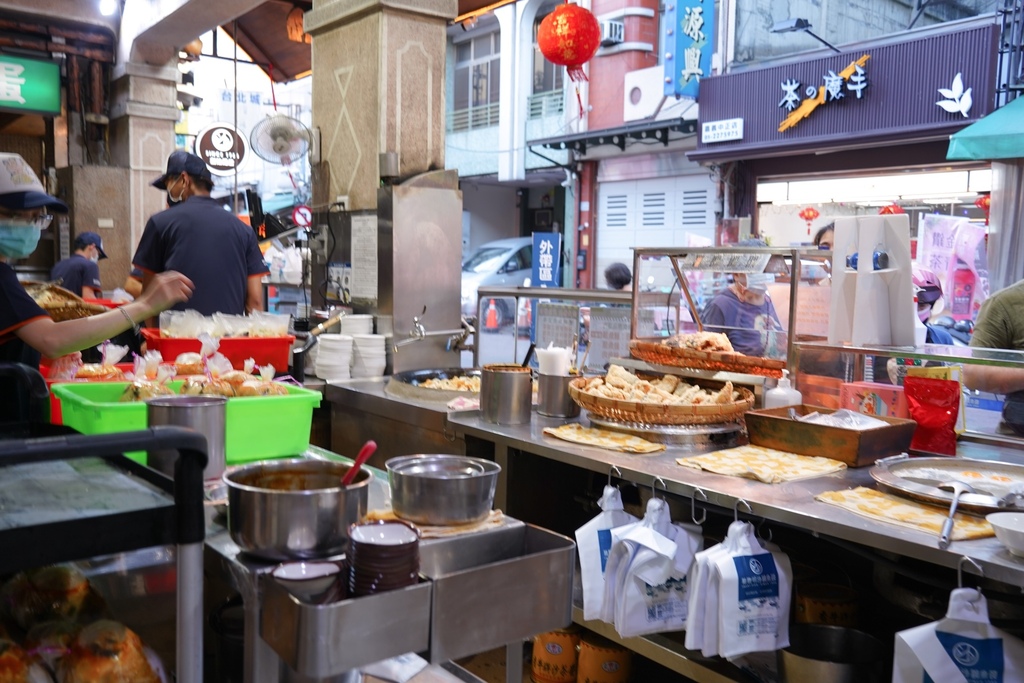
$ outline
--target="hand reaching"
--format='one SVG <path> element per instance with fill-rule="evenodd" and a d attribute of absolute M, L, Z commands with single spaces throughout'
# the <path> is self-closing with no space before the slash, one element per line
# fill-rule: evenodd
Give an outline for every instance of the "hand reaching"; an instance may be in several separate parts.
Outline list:
<path fill-rule="evenodd" d="M 176 304 L 189 299 L 193 292 L 194 286 L 191 280 L 184 275 L 176 271 L 169 271 L 155 275 L 138 300 L 150 309 L 149 316 L 156 315 Z"/>

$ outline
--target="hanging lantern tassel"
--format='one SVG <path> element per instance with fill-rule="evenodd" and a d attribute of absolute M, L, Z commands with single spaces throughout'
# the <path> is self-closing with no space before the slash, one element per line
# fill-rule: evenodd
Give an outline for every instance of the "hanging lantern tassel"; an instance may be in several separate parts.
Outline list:
<path fill-rule="evenodd" d="M 984 212 L 985 220 L 985 225 L 989 226 L 989 219 L 991 199 L 989 195 L 986 194 L 978 198 L 975 202 L 975 206 Z"/>
<path fill-rule="evenodd" d="M 595 16 L 588 10 L 566 1 L 544 18 L 538 30 L 537 43 L 543 55 L 552 63 L 566 67 L 568 77 L 574 82 L 581 119 L 584 114 L 579 82 L 588 80 L 582 66 L 593 57 L 600 44 L 601 33 L 599 24 Z"/>
<path fill-rule="evenodd" d="M 798 216 L 807 223 L 807 234 L 811 235 L 811 226 L 813 221 L 820 216 L 820 212 L 813 207 L 806 207 L 798 213 Z"/>

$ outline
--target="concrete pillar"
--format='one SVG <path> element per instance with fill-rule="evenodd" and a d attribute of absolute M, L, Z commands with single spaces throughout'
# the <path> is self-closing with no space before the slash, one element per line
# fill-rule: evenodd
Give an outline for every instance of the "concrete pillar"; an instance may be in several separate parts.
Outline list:
<path fill-rule="evenodd" d="M 179 116 L 176 101 L 176 86 L 179 74 L 174 61 L 162 67 L 131 62 L 117 66 L 112 76 L 111 90 L 109 152 L 112 165 L 128 169 L 127 195 L 129 207 L 129 226 L 124 237 L 130 258 L 150 215 L 165 208 L 165 201 L 162 193 L 150 187 L 150 182 L 164 172 L 167 157 L 175 148 L 174 126 Z"/>
<path fill-rule="evenodd" d="M 316 4 L 305 16 L 305 30 L 312 35 L 312 122 L 321 132 L 320 176 L 330 179 L 318 185 L 314 203 L 322 205 L 347 195 L 350 210 L 375 209 L 380 178 L 379 153 L 394 152 L 398 155 L 400 175 L 405 176 L 435 168 L 444 168 L 446 23 L 457 15 L 457 0 L 336 0 Z"/>

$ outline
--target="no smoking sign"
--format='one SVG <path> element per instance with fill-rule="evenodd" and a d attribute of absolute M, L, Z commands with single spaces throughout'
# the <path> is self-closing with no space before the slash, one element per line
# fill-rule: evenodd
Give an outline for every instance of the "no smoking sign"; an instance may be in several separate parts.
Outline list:
<path fill-rule="evenodd" d="M 292 220 L 297 226 L 304 227 L 309 227 L 312 222 L 312 212 L 309 206 L 303 205 L 297 205 L 292 212 Z"/>

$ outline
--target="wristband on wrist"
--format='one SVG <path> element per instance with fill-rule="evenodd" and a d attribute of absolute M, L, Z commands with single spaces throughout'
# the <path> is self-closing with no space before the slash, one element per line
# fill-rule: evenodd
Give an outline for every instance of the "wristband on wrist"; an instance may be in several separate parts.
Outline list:
<path fill-rule="evenodd" d="M 140 328 L 139 324 L 134 321 L 131 316 L 128 312 L 124 307 L 119 307 L 118 309 L 128 321 L 131 325 L 132 330 L 136 335 L 140 334 Z"/>

